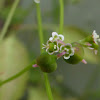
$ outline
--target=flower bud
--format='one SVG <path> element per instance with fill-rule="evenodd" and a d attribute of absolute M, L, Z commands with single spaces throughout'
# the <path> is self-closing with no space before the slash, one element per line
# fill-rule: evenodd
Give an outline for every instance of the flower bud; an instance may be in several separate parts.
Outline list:
<path fill-rule="evenodd" d="M 75 42 L 71 44 L 73 45 L 72 46 L 74 49 L 74 55 L 72 57 L 71 55 L 69 59 L 64 59 L 67 63 L 72 64 L 76 64 L 80 62 L 81 61 L 82 61 L 84 55 L 84 51 L 82 45 L 76 42 Z"/>
<path fill-rule="evenodd" d="M 43 72 L 50 73 L 55 71 L 57 67 L 56 61 L 57 57 L 56 55 L 50 55 L 47 53 L 42 53 L 36 60 L 37 64 L 41 69 Z"/>

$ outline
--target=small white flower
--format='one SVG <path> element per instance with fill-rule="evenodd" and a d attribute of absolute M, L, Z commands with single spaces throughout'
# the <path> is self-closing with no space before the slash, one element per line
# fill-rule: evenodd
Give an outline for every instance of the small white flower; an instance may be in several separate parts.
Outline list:
<path fill-rule="evenodd" d="M 71 55 L 72 57 L 74 54 L 74 48 L 71 47 L 73 46 L 69 43 L 65 44 L 67 45 L 61 45 L 60 50 L 61 51 L 65 51 L 67 53 L 64 55 L 64 59 L 69 59 Z"/>
<path fill-rule="evenodd" d="M 60 51 L 68 50 L 72 48 L 72 45 L 69 43 L 65 44 L 67 45 L 61 45 L 60 47 Z"/>
<path fill-rule="evenodd" d="M 40 3 L 40 0 L 34 0 L 35 3 Z"/>
<path fill-rule="evenodd" d="M 49 38 L 49 40 L 59 40 L 63 41 L 64 40 L 64 36 L 60 34 L 59 34 L 56 32 L 52 32 L 52 37 Z"/>
<path fill-rule="evenodd" d="M 98 36 L 95 30 L 94 30 L 92 34 L 92 37 L 95 43 L 98 44 L 98 42 L 100 42 L 99 34 Z"/>
<path fill-rule="evenodd" d="M 68 48 L 65 55 L 64 54 L 64 59 L 69 59 L 71 55 L 72 57 L 74 54 L 74 49 L 72 47 L 69 51 Z"/>

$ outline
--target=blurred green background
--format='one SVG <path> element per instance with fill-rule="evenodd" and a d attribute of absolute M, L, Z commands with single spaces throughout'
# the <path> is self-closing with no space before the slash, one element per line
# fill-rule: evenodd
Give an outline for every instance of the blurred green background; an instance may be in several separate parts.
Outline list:
<path fill-rule="evenodd" d="M 17 8 L 11 23 L 2 44 L 0 44 L 0 80 L 2 80 L 6 79 L 22 69 L 32 62 L 33 59 L 40 55 L 40 49 L 38 31 L 36 13 L 36 8 L 35 4 L 33 0 L 21 0 L 19 5 Z M 49 73 L 49 78 L 51 86 L 53 92 L 54 100 L 100 100 L 100 63 L 99 65 L 100 60 L 99 53 L 96 57 L 90 50 L 85 49 L 85 55 L 84 57 L 88 63 L 87 65 L 84 64 L 80 62 L 79 64 L 75 65 L 71 65 L 64 62 L 62 58 L 57 61 L 58 67 L 56 71 L 50 74 Z M 100 36 L 99 30 L 100 31 L 99 25 L 100 23 L 100 0 L 64 0 L 64 30 L 65 42 L 72 42 L 85 38 L 88 34 L 92 34 L 93 30 L 95 29 Z M 0 100 L 48 100 L 44 84 L 44 79 L 41 70 L 38 68 L 35 69 L 31 68 L 30 71 L 24 74 L 20 77 L 11 82 L 8 83 L 1 87 L 0 88 Z M 60 14 L 59 7 L 59 0 L 41 0 L 40 7 L 41 5 L 41 10 L 43 26 L 45 44 L 53 31 L 58 31 L 59 29 L 59 12 Z M 14 0 L 0 0 L 0 30 L 1 30 L 3 26 Z"/>

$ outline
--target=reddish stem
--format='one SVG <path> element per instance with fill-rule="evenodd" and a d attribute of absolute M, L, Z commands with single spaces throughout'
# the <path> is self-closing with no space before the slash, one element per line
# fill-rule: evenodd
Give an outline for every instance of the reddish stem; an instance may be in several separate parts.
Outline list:
<path fill-rule="evenodd" d="M 85 64 L 87 64 L 87 62 L 84 58 L 81 62 Z"/>
<path fill-rule="evenodd" d="M 36 64 L 35 64 L 31 66 L 35 68 L 36 67 L 40 67 Z"/>
<path fill-rule="evenodd" d="M 62 51 L 64 52 L 58 54 L 57 57 L 58 58 L 59 58 L 65 54 L 66 54 L 66 51 Z"/>
<path fill-rule="evenodd" d="M 58 42 L 64 45 L 66 45 L 63 41 L 59 40 L 58 41 Z"/>

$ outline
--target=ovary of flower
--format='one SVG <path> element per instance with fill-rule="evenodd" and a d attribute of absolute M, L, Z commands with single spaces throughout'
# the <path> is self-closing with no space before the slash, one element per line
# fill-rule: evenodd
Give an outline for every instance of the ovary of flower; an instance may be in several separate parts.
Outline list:
<path fill-rule="evenodd" d="M 98 44 L 98 42 L 100 42 L 99 34 L 98 36 L 95 30 L 94 30 L 92 34 L 92 37 L 95 43 Z"/>
<path fill-rule="evenodd" d="M 40 3 L 40 0 L 34 0 L 35 3 Z"/>

